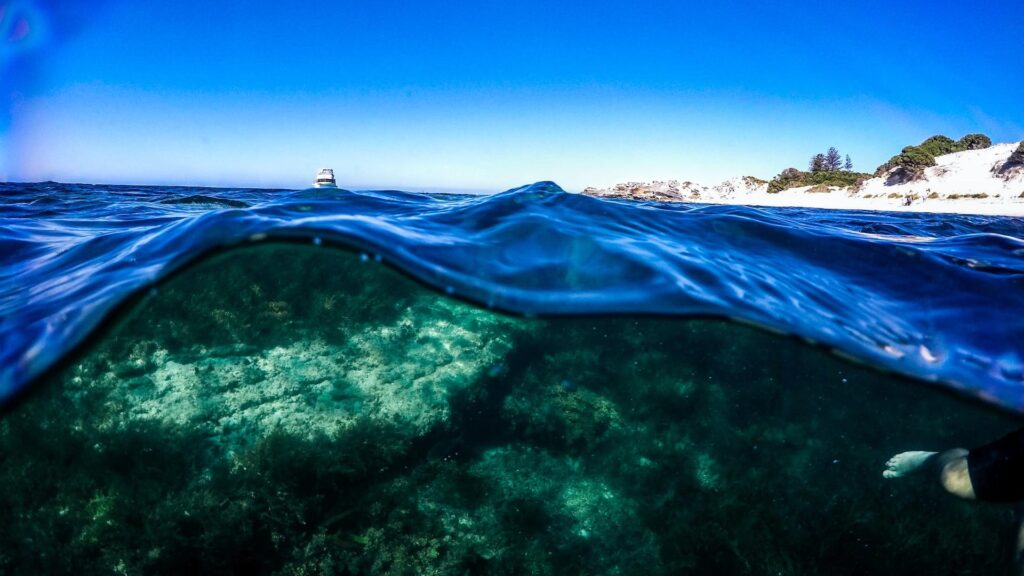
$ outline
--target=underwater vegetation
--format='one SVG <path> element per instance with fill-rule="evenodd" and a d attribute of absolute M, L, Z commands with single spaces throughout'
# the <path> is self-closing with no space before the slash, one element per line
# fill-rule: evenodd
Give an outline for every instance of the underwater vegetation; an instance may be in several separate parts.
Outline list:
<path fill-rule="evenodd" d="M 1014 522 L 1009 508 L 956 500 L 927 479 L 882 480 L 882 463 L 896 451 L 980 445 L 1020 426 L 1017 419 L 933 388 L 856 366 L 797 341 L 724 321 L 627 316 L 591 318 L 517 318 L 450 299 L 356 253 L 305 246 L 269 244 L 228 252 L 181 272 L 138 301 L 121 319 L 0 420 L 0 572 L 19 574 L 180 574 L 184 573 L 331 574 L 997 574 L 1005 572 L 1012 549 Z"/>

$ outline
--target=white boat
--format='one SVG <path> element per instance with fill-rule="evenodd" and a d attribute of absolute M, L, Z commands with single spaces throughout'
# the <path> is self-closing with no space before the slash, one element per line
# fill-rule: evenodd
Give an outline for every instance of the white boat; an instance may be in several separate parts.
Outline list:
<path fill-rule="evenodd" d="M 315 188 L 337 188 L 333 169 L 325 168 L 318 171 L 314 185 Z"/>

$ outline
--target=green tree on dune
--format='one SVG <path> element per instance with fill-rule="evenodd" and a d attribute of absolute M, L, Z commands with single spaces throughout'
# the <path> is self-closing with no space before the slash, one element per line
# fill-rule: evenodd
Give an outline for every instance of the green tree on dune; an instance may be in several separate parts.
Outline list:
<path fill-rule="evenodd" d="M 809 171 L 813 173 L 822 172 L 826 170 L 826 158 L 824 154 L 819 153 L 812 157 L 809 163 Z"/>
<path fill-rule="evenodd" d="M 842 165 L 842 159 L 840 154 L 835 147 L 830 147 L 825 154 L 825 166 L 826 170 L 832 172 L 839 171 Z"/>

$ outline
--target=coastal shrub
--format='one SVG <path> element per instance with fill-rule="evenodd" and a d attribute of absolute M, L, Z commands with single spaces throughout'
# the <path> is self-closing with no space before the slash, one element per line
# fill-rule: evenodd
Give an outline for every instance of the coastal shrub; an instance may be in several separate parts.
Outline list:
<path fill-rule="evenodd" d="M 815 185 L 836 186 L 845 187 L 857 184 L 860 179 L 871 176 L 866 174 L 851 172 L 836 171 L 811 174 L 807 174 L 799 186 L 811 186 Z"/>
<path fill-rule="evenodd" d="M 1024 141 L 1022 141 L 1015 150 L 1009 157 L 1006 164 L 1017 165 L 1024 164 Z"/>
<path fill-rule="evenodd" d="M 800 181 L 806 173 L 802 172 L 795 168 L 790 167 L 784 170 L 769 182 L 767 192 L 770 193 L 777 193 L 795 186 L 790 184 L 795 181 Z"/>
<path fill-rule="evenodd" d="M 991 139 L 986 135 L 978 133 L 979 134 L 970 134 L 966 135 L 955 144 L 959 151 L 968 150 L 977 150 L 989 148 L 992 144 Z"/>
<path fill-rule="evenodd" d="M 933 156 L 938 156 L 959 151 L 957 144 L 954 140 L 943 135 L 936 135 L 927 139 L 918 146 L 923 151 Z"/>
<path fill-rule="evenodd" d="M 790 180 L 797 179 L 801 177 L 803 173 L 795 168 L 787 168 L 780 173 L 779 178 Z"/>
<path fill-rule="evenodd" d="M 901 168 L 905 175 L 917 174 L 925 168 L 936 165 L 934 156 L 921 147 L 913 146 L 908 146 L 903 149 L 901 153 L 893 157 L 887 162 L 879 167 L 875 172 L 875 176 L 879 177 L 885 174 L 894 168 Z"/>
<path fill-rule="evenodd" d="M 905 147 L 900 154 L 893 157 L 875 171 L 875 176 L 880 177 L 894 168 L 899 167 L 904 169 L 899 176 L 905 178 L 916 174 L 925 168 L 935 165 L 935 157 L 947 154 L 971 150 L 985 149 L 992 145 L 991 139 L 984 134 L 976 133 L 966 135 L 957 142 L 943 135 L 937 135 L 930 137 L 919 145 Z"/>
<path fill-rule="evenodd" d="M 992 173 L 1008 178 L 1013 174 L 1019 172 L 1020 168 L 1024 167 L 1024 142 L 1021 142 L 1017 147 L 1002 164 L 998 164 L 992 168 Z"/>
<path fill-rule="evenodd" d="M 896 156 L 896 165 L 911 170 L 921 170 L 936 164 L 934 156 L 924 149 L 920 147 L 909 146 L 903 149 L 900 155 Z"/>
<path fill-rule="evenodd" d="M 794 168 L 787 168 L 770 182 L 768 188 L 768 193 L 777 193 L 787 189 L 806 186 L 823 187 L 833 186 L 846 187 L 858 185 L 866 178 L 870 178 L 870 174 L 840 171 L 830 171 L 802 172 Z M 824 191 L 821 187 L 814 191 Z"/>

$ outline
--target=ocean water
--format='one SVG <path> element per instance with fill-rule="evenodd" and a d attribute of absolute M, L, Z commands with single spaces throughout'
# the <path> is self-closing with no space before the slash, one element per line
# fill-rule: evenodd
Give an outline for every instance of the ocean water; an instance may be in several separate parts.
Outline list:
<path fill-rule="evenodd" d="M 616 202 L 565 193 L 547 182 L 488 197 L 426 195 L 394 191 L 279 191 L 0 184 L 0 487 L 0 573 L 565 574 L 999 574 L 1009 567 L 1016 522 L 1013 508 L 957 500 L 928 476 L 883 480 L 883 462 L 901 450 L 978 446 L 1019 427 L 1024 406 L 1024 232 L 1017 219 Z"/>

